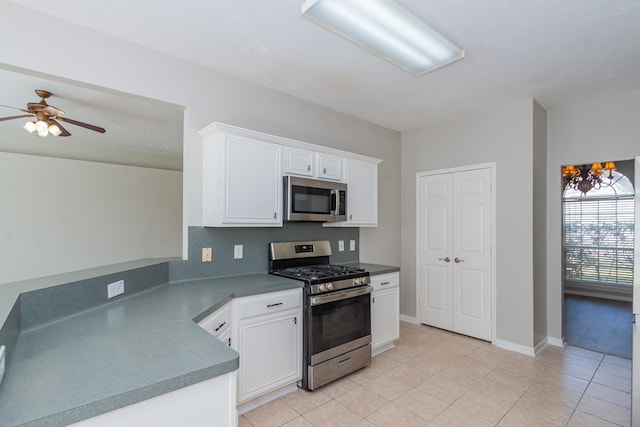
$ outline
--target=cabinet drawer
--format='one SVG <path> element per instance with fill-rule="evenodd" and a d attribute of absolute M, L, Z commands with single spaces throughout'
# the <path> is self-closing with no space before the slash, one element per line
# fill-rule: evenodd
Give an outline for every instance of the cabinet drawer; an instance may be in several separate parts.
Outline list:
<path fill-rule="evenodd" d="M 286 291 L 270 293 L 262 295 L 242 298 L 237 300 L 237 311 L 238 319 L 259 315 L 267 314 L 300 307 L 301 303 L 301 290 L 297 289 L 292 291 Z"/>
<path fill-rule="evenodd" d="M 231 319 L 231 304 L 226 304 L 226 305 L 213 313 L 201 321 L 199 325 L 208 332 L 218 338 L 220 338 L 224 332 L 230 331 Z"/>
<path fill-rule="evenodd" d="M 399 273 L 390 273 L 388 274 L 376 275 L 370 277 L 371 281 L 371 285 L 374 291 L 397 287 L 399 286 Z"/>

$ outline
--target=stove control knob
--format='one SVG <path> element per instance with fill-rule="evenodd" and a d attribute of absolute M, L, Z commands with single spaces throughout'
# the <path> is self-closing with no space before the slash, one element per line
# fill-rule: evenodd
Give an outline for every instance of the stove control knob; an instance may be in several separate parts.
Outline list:
<path fill-rule="evenodd" d="M 358 278 L 354 278 L 354 285 L 360 285 L 362 284 L 362 280 L 359 276 Z"/>
<path fill-rule="evenodd" d="M 319 285 L 318 286 L 318 291 L 320 292 L 324 292 L 325 290 L 325 284 L 321 284 Z"/>
<path fill-rule="evenodd" d="M 333 283 L 327 283 L 326 285 L 326 289 L 328 290 L 332 290 L 333 288 Z"/>

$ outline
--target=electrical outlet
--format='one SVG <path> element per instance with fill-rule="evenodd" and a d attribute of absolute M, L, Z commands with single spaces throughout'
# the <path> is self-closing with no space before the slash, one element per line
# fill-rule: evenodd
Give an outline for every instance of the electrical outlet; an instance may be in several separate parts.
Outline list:
<path fill-rule="evenodd" d="M 341 252 L 345 250 L 344 241 L 345 240 L 339 240 L 338 243 L 338 250 Z"/>
<path fill-rule="evenodd" d="M 234 259 L 242 259 L 243 257 L 243 245 L 234 245 Z"/>
<path fill-rule="evenodd" d="M 5 352 L 6 347 L 4 345 L 0 346 L 0 383 L 1 385 L 2 381 L 5 371 L 5 358 L 6 350 Z"/>
<path fill-rule="evenodd" d="M 356 247 L 356 241 L 354 240 L 350 240 L 349 246 L 349 250 L 351 251 L 355 251 Z"/>
<path fill-rule="evenodd" d="M 121 280 L 107 285 L 108 291 L 108 297 L 109 299 L 119 295 L 123 294 L 125 290 L 124 287 L 124 280 Z"/>
<path fill-rule="evenodd" d="M 212 262 L 212 248 L 202 248 L 202 262 Z"/>

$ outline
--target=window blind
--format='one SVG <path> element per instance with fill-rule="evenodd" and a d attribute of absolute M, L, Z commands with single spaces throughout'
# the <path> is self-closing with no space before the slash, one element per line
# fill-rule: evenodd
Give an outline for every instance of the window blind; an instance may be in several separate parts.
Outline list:
<path fill-rule="evenodd" d="M 566 280 L 592 283 L 633 285 L 634 239 L 634 196 L 618 196 L 616 197 L 565 199 L 563 203 L 563 244 L 565 264 L 564 275 Z"/>

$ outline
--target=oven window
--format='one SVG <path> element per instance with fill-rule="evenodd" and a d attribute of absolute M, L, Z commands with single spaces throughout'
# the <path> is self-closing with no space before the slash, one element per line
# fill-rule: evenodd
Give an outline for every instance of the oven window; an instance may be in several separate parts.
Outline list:
<path fill-rule="evenodd" d="M 312 338 L 310 344 L 310 354 L 313 355 L 371 334 L 370 307 L 370 294 L 365 295 L 311 307 L 311 323 L 310 330 Z"/>
<path fill-rule="evenodd" d="M 295 213 L 304 213 L 327 214 L 331 212 L 331 190 L 310 187 L 298 186 L 293 185 L 292 188 L 292 211 Z"/>

